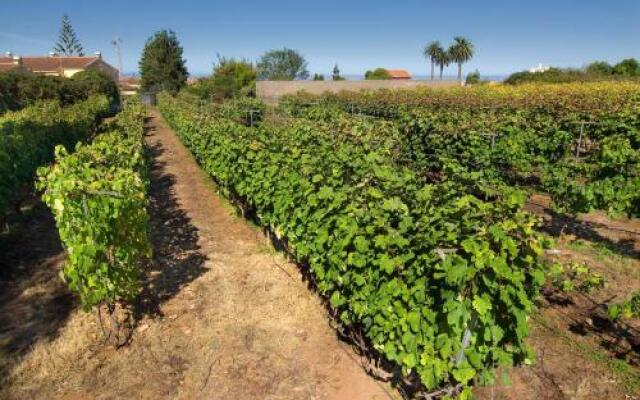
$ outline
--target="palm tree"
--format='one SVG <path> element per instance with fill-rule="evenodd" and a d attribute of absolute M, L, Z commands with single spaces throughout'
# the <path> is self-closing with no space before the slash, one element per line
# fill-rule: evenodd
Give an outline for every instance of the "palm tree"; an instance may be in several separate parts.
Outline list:
<path fill-rule="evenodd" d="M 454 37 L 454 44 L 450 46 L 448 52 L 450 56 L 451 61 L 458 64 L 458 80 L 462 83 L 462 64 L 468 61 L 473 57 L 474 53 L 474 47 L 472 43 L 467 39 L 463 37 Z"/>
<path fill-rule="evenodd" d="M 431 66 L 431 80 L 434 80 L 434 68 L 437 62 L 439 54 L 440 54 L 444 51 L 439 41 L 432 41 L 425 47 L 423 52 L 424 56 L 430 60 Z"/>
<path fill-rule="evenodd" d="M 439 77 L 441 81 L 443 77 L 443 71 L 445 66 L 448 66 L 451 61 L 450 56 L 450 54 L 442 48 L 439 48 L 435 55 L 435 63 L 439 66 L 440 72 Z"/>

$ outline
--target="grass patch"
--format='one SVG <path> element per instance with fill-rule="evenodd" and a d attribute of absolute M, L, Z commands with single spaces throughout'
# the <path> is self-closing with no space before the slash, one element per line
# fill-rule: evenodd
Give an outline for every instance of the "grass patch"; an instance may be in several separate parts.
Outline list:
<path fill-rule="evenodd" d="M 621 271 L 636 279 L 640 279 L 640 263 L 634 257 L 621 254 L 613 250 L 605 244 L 590 241 L 582 239 L 578 239 L 566 243 L 561 246 L 569 250 L 579 253 L 596 261 L 602 263 L 602 265 L 613 270 Z"/>
<path fill-rule="evenodd" d="M 573 337 L 564 332 L 554 328 L 549 324 L 542 312 L 538 311 L 532 315 L 531 320 L 551 332 L 555 336 L 561 339 L 573 349 L 575 349 L 580 355 L 602 367 L 616 378 L 616 383 L 628 393 L 636 393 L 640 392 L 640 370 L 627 363 L 625 360 L 618 359 L 593 347 L 586 343 L 579 341 L 574 335 Z"/>
<path fill-rule="evenodd" d="M 618 384 L 626 391 L 632 393 L 636 393 L 640 391 L 640 371 L 639 371 L 624 360 L 613 358 L 610 356 L 594 349 L 583 343 L 574 341 L 567 337 L 566 338 L 567 340 L 571 340 L 571 344 L 575 346 L 581 353 L 591 360 L 603 365 L 606 369 L 618 378 Z"/>

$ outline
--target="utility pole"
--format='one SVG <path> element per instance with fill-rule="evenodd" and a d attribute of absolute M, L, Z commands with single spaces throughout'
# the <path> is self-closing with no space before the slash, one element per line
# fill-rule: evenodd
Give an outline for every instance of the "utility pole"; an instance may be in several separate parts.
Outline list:
<path fill-rule="evenodd" d="M 113 39 L 111 43 L 113 46 L 115 50 L 117 59 L 118 59 L 118 68 L 120 77 L 122 77 L 123 71 L 121 49 L 122 40 L 116 35 Z"/>

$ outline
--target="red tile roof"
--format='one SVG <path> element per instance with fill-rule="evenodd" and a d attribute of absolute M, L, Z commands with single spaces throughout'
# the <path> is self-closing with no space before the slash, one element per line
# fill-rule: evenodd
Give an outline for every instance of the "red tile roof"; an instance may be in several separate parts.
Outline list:
<path fill-rule="evenodd" d="M 27 56 L 22 58 L 22 64 L 28 69 L 34 72 L 57 72 L 60 68 L 67 69 L 82 69 L 100 58 L 96 56 L 87 56 L 83 57 L 67 56 Z M 13 59 L 6 57 L 0 57 L 0 65 L 9 63 L 13 63 Z"/>
<path fill-rule="evenodd" d="M 139 77 L 131 76 L 122 76 L 119 80 L 120 84 L 126 84 L 135 85 L 139 85 L 140 83 L 140 79 Z"/>
<path fill-rule="evenodd" d="M 61 68 L 68 69 L 82 69 L 98 59 L 99 58 L 94 56 L 90 57 L 59 57 L 55 56 L 51 57 L 23 57 L 22 59 L 23 65 L 34 72 L 43 71 L 56 71 Z"/>
<path fill-rule="evenodd" d="M 17 65 L 12 62 L 10 63 L 0 62 L 0 72 L 4 72 L 9 71 L 17 67 L 19 66 Z"/>
<path fill-rule="evenodd" d="M 140 78 L 136 77 L 124 77 L 120 79 L 118 83 L 121 90 L 126 91 L 137 91 L 141 86 L 140 82 Z"/>
<path fill-rule="evenodd" d="M 391 77 L 391 79 L 411 79 L 412 77 L 410 73 L 408 71 L 404 70 L 387 70 L 388 73 Z"/>

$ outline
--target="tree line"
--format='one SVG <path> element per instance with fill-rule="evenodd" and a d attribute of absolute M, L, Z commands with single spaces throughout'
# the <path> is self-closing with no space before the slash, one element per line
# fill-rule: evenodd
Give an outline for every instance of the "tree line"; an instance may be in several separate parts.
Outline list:
<path fill-rule="evenodd" d="M 504 82 L 508 84 L 535 83 L 559 83 L 582 82 L 626 80 L 640 80 L 640 62 L 634 58 L 629 58 L 612 65 L 604 61 L 595 61 L 587 65 L 583 68 L 562 68 L 552 67 L 545 71 L 539 72 L 521 71 L 510 75 Z"/>
<path fill-rule="evenodd" d="M 255 94 L 255 80 L 305 80 L 311 77 L 306 59 L 297 51 L 286 47 L 282 49 L 273 49 L 264 53 L 255 64 L 246 59 L 226 58 L 218 56 L 218 61 L 214 66 L 212 76 L 201 79 L 187 90 L 203 98 L 213 98 L 218 99 Z M 157 91 L 166 90 L 175 94 L 186 85 L 188 74 L 182 48 L 174 32 L 170 30 L 163 30 L 157 32 L 147 40 L 139 63 L 142 90 Z M 458 79 L 462 81 L 462 64 L 470 60 L 474 54 L 473 44 L 465 37 L 456 37 L 453 44 L 445 51 L 439 42 L 432 42 L 425 49 L 425 55 L 430 58 L 432 64 L 431 79 L 434 79 L 434 64 L 440 66 L 440 77 L 445 66 L 454 63 L 458 63 Z M 365 79 L 390 79 L 388 72 L 382 67 L 366 72 Z M 333 68 L 331 79 L 335 81 L 344 80 L 337 63 Z M 311 79 L 318 81 L 326 80 L 324 75 L 315 73 Z"/>
<path fill-rule="evenodd" d="M 290 80 L 301 79 L 326 80 L 323 74 L 310 75 L 306 59 L 298 51 L 286 48 L 266 51 L 256 63 L 243 59 L 218 57 L 218 61 L 214 66 L 212 75 L 199 80 L 197 84 L 188 87 L 189 91 L 203 98 L 220 99 L 242 95 L 254 95 L 256 80 Z M 182 54 L 182 48 L 176 37 L 174 32 L 165 30 L 158 32 L 146 42 L 140 63 L 143 90 L 166 90 L 175 93 L 186 85 L 188 74 Z M 564 82 L 624 79 L 640 79 L 640 63 L 634 59 L 626 59 L 614 65 L 601 61 L 595 62 L 580 70 L 552 68 L 548 71 L 540 73 L 521 72 L 512 75 L 505 83 L 538 82 Z M 457 36 L 446 49 L 439 41 L 432 41 L 425 46 L 422 53 L 431 64 L 430 79 L 434 81 L 437 67 L 439 71 L 439 79 L 443 78 L 444 68 L 452 64 L 457 65 L 457 79 L 462 83 L 463 79 L 462 70 L 463 65 L 474 57 L 476 50 L 472 42 L 467 37 Z M 390 79 L 389 72 L 382 67 L 365 72 L 365 79 Z M 476 71 L 467 76 L 466 83 L 480 83 L 480 74 Z M 335 81 L 344 80 L 336 63 L 330 78 Z"/>
<path fill-rule="evenodd" d="M 253 95 L 255 91 L 255 83 L 257 79 L 268 80 L 303 80 L 309 78 L 308 63 L 298 51 L 286 48 L 270 50 L 263 54 L 255 64 L 246 59 L 218 57 L 217 61 L 214 65 L 212 75 L 199 80 L 196 84 L 188 87 L 189 91 L 203 98 L 220 99 L 245 95 Z M 185 87 L 189 76 L 183 56 L 183 49 L 173 31 L 169 30 L 163 30 L 157 32 L 146 41 L 139 64 L 142 89 L 148 91 L 159 91 L 164 90 L 174 93 Z M 332 76 L 332 80 L 343 80 L 339 68 L 335 65 Z M 324 80 L 324 76 L 316 74 L 313 79 Z"/>
<path fill-rule="evenodd" d="M 188 75 L 184 62 L 179 62 L 182 55 L 182 49 L 173 31 L 162 30 L 148 40 L 143 51 L 143 60 L 157 60 L 157 63 L 140 62 L 140 69 L 143 80 L 142 86 L 147 89 L 164 89 L 174 91 L 185 83 Z M 214 72 L 230 72 L 236 70 L 241 74 L 240 81 L 246 81 L 247 76 L 255 75 L 254 79 L 271 80 L 285 80 L 306 79 L 310 77 L 307 61 L 298 51 L 286 48 L 267 51 L 255 65 L 244 59 L 219 59 L 219 65 L 214 68 Z M 462 64 L 470 60 L 474 54 L 474 46 L 466 37 L 455 37 L 452 45 L 445 50 L 439 41 L 433 41 L 424 48 L 424 55 L 431 61 L 431 80 L 434 80 L 434 68 L 436 64 L 440 69 L 440 80 L 442 77 L 444 68 L 452 63 L 458 63 L 458 80 L 462 80 Z M 68 56 L 84 56 L 84 51 L 69 18 L 65 13 L 62 19 L 62 23 L 58 39 L 54 48 L 56 53 Z M 383 67 L 365 72 L 365 79 L 390 79 L 389 75 Z M 337 64 L 333 68 L 332 81 L 344 80 Z M 315 73 L 312 80 L 325 80 L 324 75 Z M 215 86 L 221 85 L 226 78 L 215 79 Z M 172 80 L 165 76 L 168 70 L 173 74 Z M 225 87 L 223 91 L 229 91 Z"/>

